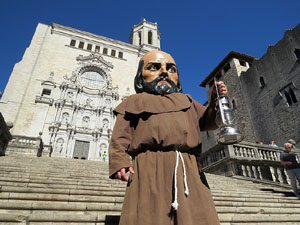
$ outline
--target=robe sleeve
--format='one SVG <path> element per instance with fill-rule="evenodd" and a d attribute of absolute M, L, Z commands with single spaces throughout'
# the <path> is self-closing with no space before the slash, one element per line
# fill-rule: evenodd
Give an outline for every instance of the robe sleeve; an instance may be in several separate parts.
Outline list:
<path fill-rule="evenodd" d="M 120 169 L 124 168 L 128 168 L 132 166 L 130 157 L 128 153 L 127 154 L 127 150 L 131 142 L 132 137 L 133 129 L 130 125 L 130 120 L 126 120 L 124 114 L 117 114 L 116 122 L 113 131 L 112 136 L 109 147 L 109 176 L 111 179 L 115 179 L 115 173 L 119 171 Z"/>
<path fill-rule="evenodd" d="M 216 109 L 210 106 L 206 107 L 205 111 L 201 117 L 199 121 L 200 126 L 200 130 L 202 131 L 213 130 L 217 129 L 218 127 L 215 121 L 216 119 L 217 113 Z"/>
<path fill-rule="evenodd" d="M 199 122 L 201 131 L 214 130 L 218 128 L 218 126 L 216 122 L 217 116 L 218 118 L 220 117 L 219 113 L 216 109 L 216 104 L 217 96 L 216 92 L 211 92 L 210 100 L 208 105 L 204 113 L 201 117 Z"/>
<path fill-rule="evenodd" d="M 215 99 L 215 95 L 213 95 L 212 94 L 210 103 L 208 106 L 204 106 L 201 104 L 195 101 L 193 101 L 194 104 L 198 112 L 199 118 L 199 123 L 200 129 L 201 131 L 214 130 L 218 128 L 217 124 L 216 123 L 216 118 L 218 115 L 218 113 L 216 109 Z"/>

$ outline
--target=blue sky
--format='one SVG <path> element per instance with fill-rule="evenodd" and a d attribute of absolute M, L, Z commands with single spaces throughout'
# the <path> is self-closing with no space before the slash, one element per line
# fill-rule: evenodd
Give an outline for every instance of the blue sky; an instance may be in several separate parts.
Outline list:
<path fill-rule="evenodd" d="M 32 0 L 2 0 L 0 4 L 0 26 L 1 30 L 0 37 L 1 48 L 0 61 L 0 91 L 3 92 L 10 75 L 15 64 L 21 60 L 25 50 L 29 45 L 38 23 L 51 24 L 52 22 L 126 42 L 129 42 L 129 36 L 132 26 L 139 23 L 144 18 L 149 21 L 158 23 L 161 34 L 161 49 L 171 54 L 174 58 L 179 69 L 181 82 L 185 93 L 189 93 L 199 102 L 203 103 L 207 100 L 205 89 L 199 86 L 204 79 L 232 49 L 258 58 L 264 55 L 269 45 L 274 45 L 282 38 L 285 30 L 295 27 L 300 21 L 300 0 L 255 0 L 251 1 L 231 0 L 227 1 L 221 0 L 213 0 L 207 1 L 197 0 L 173 1 L 111 0 L 106 1 L 100 0 L 87 0 L 83 1 L 73 0 L 54 0 L 50 1 Z"/>

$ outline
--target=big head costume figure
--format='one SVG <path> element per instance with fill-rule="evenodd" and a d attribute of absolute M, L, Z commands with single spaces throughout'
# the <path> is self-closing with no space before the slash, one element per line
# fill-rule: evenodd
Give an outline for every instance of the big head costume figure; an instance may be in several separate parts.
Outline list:
<path fill-rule="evenodd" d="M 156 224 L 171 225 L 219 225 L 219 221 L 210 191 L 203 183 L 199 174 L 196 158 L 196 154 L 200 153 L 201 145 L 201 131 L 212 130 L 217 128 L 215 121 L 216 113 L 214 101 L 206 106 L 201 105 L 189 95 L 183 94 L 175 61 L 169 54 L 161 51 L 150 51 L 141 58 L 134 83 L 137 94 L 131 95 L 114 109 L 116 120 L 110 143 L 109 154 L 109 175 L 111 179 L 118 179 L 128 182 L 119 225 L 152 225 Z M 218 89 L 220 94 L 227 94 L 227 89 L 223 82 L 217 82 Z M 129 170 L 130 176 L 126 176 Z"/>
<path fill-rule="evenodd" d="M 162 95 L 168 94 L 176 92 L 182 92 L 182 88 L 178 76 L 178 72 L 176 64 L 172 56 L 164 52 L 160 51 L 151 51 L 146 54 L 141 58 L 138 69 L 135 79 L 134 85 L 137 93 L 146 92 L 151 94 Z"/>

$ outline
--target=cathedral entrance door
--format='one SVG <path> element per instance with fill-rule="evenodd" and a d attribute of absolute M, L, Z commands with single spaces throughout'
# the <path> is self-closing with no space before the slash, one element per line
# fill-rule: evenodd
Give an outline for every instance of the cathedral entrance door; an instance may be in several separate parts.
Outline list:
<path fill-rule="evenodd" d="M 73 155 L 73 158 L 78 159 L 88 159 L 89 147 L 90 142 L 76 140 L 75 143 Z"/>

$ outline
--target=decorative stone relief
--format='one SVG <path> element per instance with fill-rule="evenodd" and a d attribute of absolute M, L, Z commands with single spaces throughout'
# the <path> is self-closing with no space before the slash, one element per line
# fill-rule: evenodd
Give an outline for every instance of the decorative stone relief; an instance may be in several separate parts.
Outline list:
<path fill-rule="evenodd" d="M 112 107 L 116 105 L 119 98 L 118 87 L 112 87 L 112 78 L 109 71 L 114 68 L 112 63 L 106 61 L 99 55 L 93 54 L 89 56 L 81 56 L 77 57 L 78 64 L 78 68 L 74 71 L 70 77 L 64 75 L 64 81 L 59 85 L 59 89 L 60 93 L 55 94 L 62 97 L 54 100 L 55 104 L 55 114 L 53 121 L 49 127 L 49 133 L 51 136 L 50 143 L 56 151 L 58 156 L 65 157 L 61 154 L 63 150 L 66 154 L 74 152 L 75 140 L 79 138 L 87 140 L 90 144 L 91 156 L 98 156 L 94 159 L 106 161 L 108 157 L 108 148 L 107 144 L 110 140 L 111 132 L 110 127 L 113 120 L 113 116 Z M 56 140 L 57 135 L 66 137 L 65 138 Z M 68 154 L 67 157 L 72 157 L 72 154 Z"/>
<path fill-rule="evenodd" d="M 62 153 L 64 146 L 64 139 L 60 138 L 59 138 L 56 143 L 56 145 L 55 149 L 58 153 Z"/>
<path fill-rule="evenodd" d="M 69 113 L 65 112 L 62 114 L 62 123 L 63 123 L 67 124 L 69 121 L 68 122 L 69 118 Z"/>
<path fill-rule="evenodd" d="M 86 116 L 85 115 L 82 119 L 82 126 L 85 127 L 89 127 L 90 119 L 90 117 Z"/>
<path fill-rule="evenodd" d="M 102 124 L 103 124 L 103 128 L 106 129 L 108 128 L 109 120 L 107 119 L 103 119 Z"/>

